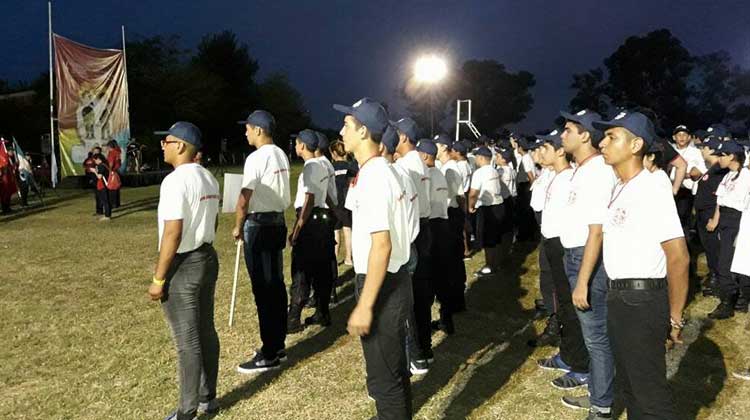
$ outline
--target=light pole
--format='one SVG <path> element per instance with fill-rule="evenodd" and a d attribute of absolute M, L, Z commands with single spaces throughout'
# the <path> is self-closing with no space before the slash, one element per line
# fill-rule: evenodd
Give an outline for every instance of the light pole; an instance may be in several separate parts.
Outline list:
<path fill-rule="evenodd" d="M 428 85 L 430 98 L 431 132 L 430 138 L 434 136 L 434 85 L 443 80 L 447 73 L 447 66 L 445 60 L 434 54 L 430 54 L 419 58 L 416 62 L 414 69 L 414 75 L 417 82 L 423 83 Z"/>

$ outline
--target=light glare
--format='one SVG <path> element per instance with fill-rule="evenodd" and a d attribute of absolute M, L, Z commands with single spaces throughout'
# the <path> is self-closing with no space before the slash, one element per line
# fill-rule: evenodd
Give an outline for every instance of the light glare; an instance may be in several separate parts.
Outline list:
<path fill-rule="evenodd" d="M 447 73 L 447 67 L 445 62 L 443 59 L 433 54 L 419 58 L 416 62 L 415 67 L 415 77 L 418 82 L 435 83 L 443 79 Z"/>

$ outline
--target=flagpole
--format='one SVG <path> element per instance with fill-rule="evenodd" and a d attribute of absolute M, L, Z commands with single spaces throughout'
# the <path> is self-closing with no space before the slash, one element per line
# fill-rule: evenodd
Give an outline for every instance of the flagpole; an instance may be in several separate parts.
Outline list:
<path fill-rule="evenodd" d="M 53 44 L 52 21 L 52 2 L 48 0 L 48 21 L 49 43 L 49 82 L 50 104 L 50 133 L 51 155 L 51 182 L 54 189 L 57 183 L 56 172 L 57 168 L 54 135 L 54 88 L 53 79 L 54 75 L 53 70 Z"/>

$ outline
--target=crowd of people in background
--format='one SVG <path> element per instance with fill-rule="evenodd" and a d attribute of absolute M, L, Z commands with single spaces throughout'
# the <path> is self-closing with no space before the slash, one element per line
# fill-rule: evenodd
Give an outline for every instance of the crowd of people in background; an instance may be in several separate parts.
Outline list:
<path fill-rule="evenodd" d="M 368 394 L 375 402 L 378 420 L 412 418 L 410 375 L 425 375 L 436 360 L 431 343 L 433 331 L 456 334 L 454 317 L 467 310 L 465 259 L 478 248 L 484 251 L 484 265 L 472 275 L 480 279 L 502 277 L 508 257 L 521 242 L 539 243 L 539 310 L 547 320 L 546 328 L 530 345 L 559 347 L 558 353 L 538 361 L 539 368 L 562 372 L 550 385 L 571 392 L 560 401 L 566 407 L 585 410 L 587 420 L 611 418 L 615 390 L 621 393 L 629 419 L 680 419 L 666 376 L 665 343 L 680 343 L 689 288 L 719 297 L 719 306 L 707 316 L 721 321 L 747 309 L 750 292 L 750 263 L 737 255 L 750 249 L 750 173 L 746 164 L 750 142 L 735 140 L 720 124 L 698 132 L 678 125 L 668 139 L 657 135 L 652 119 L 639 111 L 623 110 L 609 120 L 593 111 L 559 112 L 565 124 L 546 134 L 453 141 L 446 133 L 424 139 L 416 122 L 408 117 L 392 121 L 382 104 L 365 97 L 351 106 L 334 105 L 344 116 L 339 139 L 330 144 L 326 136 L 309 128 L 294 135 L 294 151 L 304 162 L 294 198 L 291 194 L 289 157 L 273 142 L 277 124 L 271 114 L 259 109 L 240 122 L 252 151 L 245 163 L 231 237 L 241 242 L 256 304 L 262 346 L 236 367 L 239 373 L 250 374 L 281 368 L 287 358 L 285 339 L 311 325 L 331 326 L 330 301 L 335 294 L 340 253 L 353 269 L 356 304 L 346 323 L 350 335 L 361 337 Z M 215 412 L 219 341 L 213 322 L 213 302 L 218 262 L 213 246 L 218 209 L 218 185 L 211 174 L 194 162 L 202 144 L 199 129 L 188 122 L 175 123 L 162 142 L 166 162 L 176 168 L 161 184 L 159 208 L 160 257 L 149 290 L 152 299 L 161 301 L 178 349 L 180 395 L 177 411 L 167 419 L 192 419 L 199 412 Z M 707 255 L 709 273 L 704 280 L 688 280 L 700 245 Z M 103 184 L 114 164 L 94 150 L 92 171 Z M 286 291 L 282 250 L 291 246 L 291 288 Z M 296 210 L 295 222 L 288 231 L 283 213 L 292 204 Z M 313 299 L 316 313 L 302 321 L 302 308 Z M 742 368 L 734 376 L 750 381 L 750 373 Z M 434 303 L 438 303 L 438 319 L 431 318 Z"/>
<path fill-rule="evenodd" d="M 120 169 L 122 165 L 122 150 L 114 139 L 106 144 L 103 154 L 102 147 L 98 146 L 93 147 L 86 158 L 83 163 L 87 185 L 95 189 L 95 216 L 99 216 L 99 221 L 107 221 L 111 220 L 113 209 L 120 207 L 120 198 L 121 180 L 119 174 Z"/>

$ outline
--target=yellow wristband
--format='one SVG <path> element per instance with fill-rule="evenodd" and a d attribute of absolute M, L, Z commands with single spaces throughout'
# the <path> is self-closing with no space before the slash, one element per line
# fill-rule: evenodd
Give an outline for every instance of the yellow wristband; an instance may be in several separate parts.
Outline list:
<path fill-rule="evenodd" d="M 154 276 L 152 279 L 152 283 L 159 286 L 163 286 L 165 282 L 165 280 L 160 280 L 158 279 Z"/>

